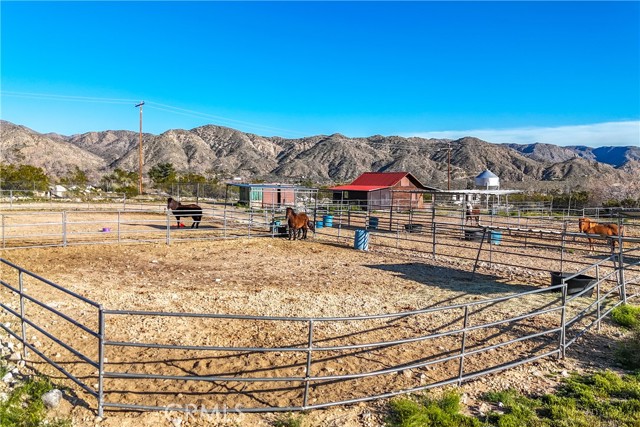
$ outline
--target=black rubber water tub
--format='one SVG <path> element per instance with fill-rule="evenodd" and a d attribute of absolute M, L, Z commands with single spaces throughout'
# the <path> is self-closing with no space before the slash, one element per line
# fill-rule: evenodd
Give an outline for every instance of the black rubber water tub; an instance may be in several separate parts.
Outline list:
<path fill-rule="evenodd" d="M 567 295 L 571 295 L 576 294 L 596 283 L 597 279 L 591 276 L 585 275 L 578 275 L 567 280 Z M 573 276 L 573 273 L 563 273 L 553 271 L 555 272 L 551 272 L 551 286 L 561 285 L 563 279 Z M 593 293 L 593 288 L 581 296 L 591 297 Z M 557 290 L 560 291 L 561 287 Z"/>

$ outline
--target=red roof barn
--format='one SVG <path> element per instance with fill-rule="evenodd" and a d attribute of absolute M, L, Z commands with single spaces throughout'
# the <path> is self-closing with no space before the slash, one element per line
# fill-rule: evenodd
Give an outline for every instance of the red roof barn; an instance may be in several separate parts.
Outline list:
<path fill-rule="evenodd" d="M 332 187 L 328 189 L 333 191 L 333 200 L 341 202 L 354 202 L 362 206 L 367 206 L 369 210 L 382 209 L 387 208 L 393 204 L 394 207 L 419 208 L 423 207 L 423 198 L 421 193 L 409 193 L 410 190 L 437 190 L 434 188 L 426 187 L 411 174 L 407 172 L 366 172 L 361 175 L 350 184 Z"/>

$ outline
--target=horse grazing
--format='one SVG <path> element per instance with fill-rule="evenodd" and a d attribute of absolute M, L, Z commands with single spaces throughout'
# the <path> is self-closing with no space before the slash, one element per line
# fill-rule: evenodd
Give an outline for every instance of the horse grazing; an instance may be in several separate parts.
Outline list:
<path fill-rule="evenodd" d="M 470 220 L 473 225 L 474 220 L 476 226 L 480 226 L 479 221 L 480 213 L 480 209 L 476 206 L 472 206 L 469 202 L 466 206 L 465 224 L 466 226 Z"/>
<path fill-rule="evenodd" d="M 187 217 L 192 216 L 193 222 L 190 228 L 199 228 L 199 224 L 202 218 L 202 208 L 196 204 L 192 204 L 184 205 L 170 197 L 168 198 L 167 209 L 171 209 L 173 213 L 176 218 L 178 229 L 180 226 L 180 217 Z"/>
<path fill-rule="evenodd" d="M 580 232 L 587 234 L 594 234 L 607 237 L 610 236 L 619 236 L 620 232 L 619 228 L 617 224 L 609 223 L 599 223 L 587 217 L 583 217 L 578 220 Z M 593 240 L 589 237 L 588 239 L 590 247 L 590 251 L 594 250 Z M 612 253 L 615 249 L 615 239 L 611 239 L 611 247 Z"/>
<path fill-rule="evenodd" d="M 303 239 L 307 239 L 307 232 L 310 228 L 315 234 L 315 228 L 313 222 L 310 221 L 308 217 L 305 213 L 300 213 L 296 214 L 292 208 L 288 207 L 286 209 L 286 214 L 288 223 L 289 235 L 289 240 Z M 301 238 L 299 234 L 301 230 L 302 234 Z"/>

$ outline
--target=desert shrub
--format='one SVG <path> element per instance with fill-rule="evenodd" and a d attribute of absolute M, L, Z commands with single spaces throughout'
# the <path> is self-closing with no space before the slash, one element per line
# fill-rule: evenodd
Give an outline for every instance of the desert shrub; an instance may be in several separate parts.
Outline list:
<path fill-rule="evenodd" d="M 611 311 L 612 318 L 616 323 L 624 327 L 631 329 L 636 329 L 640 327 L 640 306 L 634 306 L 627 304 L 623 304 L 616 307 Z"/>

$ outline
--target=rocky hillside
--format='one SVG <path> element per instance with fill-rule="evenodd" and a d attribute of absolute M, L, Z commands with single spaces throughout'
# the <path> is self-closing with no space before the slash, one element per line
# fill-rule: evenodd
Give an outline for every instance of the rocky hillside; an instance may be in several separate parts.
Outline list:
<path fill-rule="evenodd" d="M 580 188 L 592 182 L 618 184 L 640 179 L 640 149 L 636 147 L 562 147 L 546 144 L 517 145 L 495 144 L 470 137 L 455 140 L 411 138 L 377 135 L 365 138 L 349 138 L 340 134 L 314 136 L 297 139 L 259 136 L 220 126 L 209 125 L 189 130 L 170 130 L 160 135 L 143 134 L 144 171 L 159 163 L 172 163 L 177 171 L 227 177 L 240 176 L 246 179 L 263 179 L 269 181 L 292 182 L 307 180 L 323 184 L 348 182 L 366 171 L 409 171 L 427 185 L 446 187 L 449 149 L 451 156 L 452 188 L 465 188 L 478 173 L 488 168 L 501 178 L 504 186 L 526 188 L 545 183 L 562 183 L 561 188 Z M 129 131 L 107 131 L 68 136 L 38 133 L 25 127 L 2 121 L 0 125 L 0 162 L 38 166 L 54 177 L 62 177 L 77 166 L 95 180 L 116 168 L 138 171 L 139 133 Z"/>

